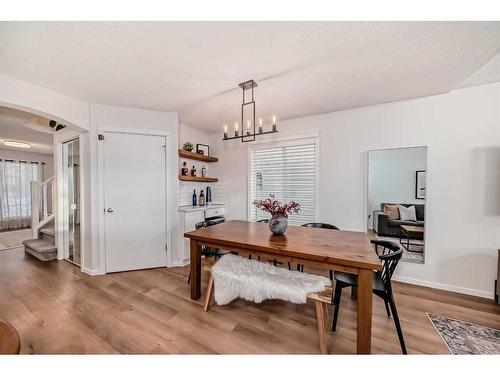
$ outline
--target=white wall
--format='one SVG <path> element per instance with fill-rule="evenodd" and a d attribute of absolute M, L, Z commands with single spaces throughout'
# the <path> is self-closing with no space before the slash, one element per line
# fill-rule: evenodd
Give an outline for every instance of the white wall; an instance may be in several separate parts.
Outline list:
<path fill-rule="evenodd" d="M 99 236 L 99 224 L 102 220 L 99 204 L 99 182 L 97 149 L 97 135 L 100 129 L 107 127 L 166 131 L 170 133 L 171 144 L 167 146 L 172 150 L 170 184 L 171 219 L 172 229 L 172 257 L 183 258 L 181 254 L 175 254 L 178 248 L 176 243 L 178 219 L 177 214 L 178 186 L 177 170 L 178 160 L 177 153 L 179 134 L 178 113 L 151 111 L 122 107 L 102 105 L 91 105 L 82 101 L 21 80 L 0 74 L 0 106 L 4 106 L 23 110 L 37 115 L 56 120 L 69 125 L 68 134 L 73 137 L 79 135 L 81 144 L 82 170 L 82 198 L 83 202 L 82 213 L 83 227 L 87 228 L 86 233 L 82 233 L 83 257 L 82 271 L 91 274 L 99 274 L 104 272 L 104 253 L 100 251 L 99 245 L 104 241 Z M 78 133 L 69 133 L 73 130 Z M 62 133 L 61 139 L 65 137 Z"/>
<path fill-rule="evenodd" d="M 393 203 L 424 204 L 425 200 L 415 198 L 416 170 L 426 170 L 426 155 L 427 151 L 425 147 L 384 150 L 369 151 L 369 168 L 368 177 L 369 181 L 368 202 L 368 215 L 372 215 L 374 210 L 380 210 L 381 203 Z"/>
<path fill-rule="evenodd" d="M 170 210 L 168 224 L 171 230 L 170 234 L 172 241 L 167 258 L 169 262 L 184 257 L 177 243 L 178 223 L 178 173 L 177 169 L 178 161 L 177 153 L 179 132 L 178 113 L 153 111 L 123 107 L 92 104 L 90 110 L 90 131 L 85 139 L 88 146 L 88 162 L 90 166 L 89 190 L 91 194 L 89 198 L 91 214 L 91 254 L 87 254 L 88 263 L 84 264 L 85 271 L 91 274 L 101 274 L 105 272 L 104 240 L 103 233 L 99 231 L 100 225 L 103 221 L 103 212 L 104 208 L 103 199 L 100 193 L 100 183 L 103 177 L 102 171 L 99 167 L 97 134 L 104 129 L 120 129 L 168 132 L 170 141 L 167 145 L 167 152 L 170 151 L 170 174 L 167 181 L 170 192 L 167 198 Z"/>
<path fill-rule="evenodd" d="M 56 120 L 68 125 L 76 129 L 85 130 L 89 130 L 89 104 L 77 99 L 70 97 L 61 94 L 33 84 L 4 75 L 0 73 L 0 105 L 8 107 L 23 110 L 47 118 Z"/>
<path fill-rule="evenodd" d="M 448 94 L 398 102 L 284 121 L 278 124 L 279 133 L 275 136 L 262 136 L 267 141 L 289 135 L 320 131 L 320 198 L 319 219 L 334 224 L 343 229 L 367 230 L 367 150 L 416 146 L 428 146 L 427 163 L 426 264 L 401 263 L 396 273 L 401 280 L 492 298 L 496 266 L 497 249 L 500 243 L 500 83 L 453 91 Z M 228 201 L 228 217 L 245 219 L 248 159 L 247 146 L 237 141 L 220 141 L 220 133 L 213 133 L 212 138 L 217 144 L 217 153 L 220 159 L 220 174 L 225 182 Z"/>
<path fill-rule="evenodd" d="M 181 123 L 179 127 L 179 147 L 182 148 L 185 142 L 191 142 L 193 145 L 193 151 L 196 151 L 196 144 L 202 144 L 209 145 L 209 154 L 216 157 L 213 139 L 210 134 Z M 178 169 L 178 175 L 185 161 L 189 170 L 191 170 L 192 166 L 195 166 L 198 176 L 201 176 L 201 170 L 204 165 L 207 169 L 207 176 L 213 176 L 217 177 L 218 169 L 218 163 L 208 163 L 197 161 L 191 159 L 179 158 Z M 199 184 L 188 182 L 180 182 L 180 186 L 186 186 L 196 188 Z M 218 188 L 223 190 L 223 187 L 220 183 Z"/>
<path fill-rule="evenodd" d="M 44 168 L 44 180 L 54 176 L 54 159 L 52 154 L 41 153 L 37 153 L 22 151 L 6 149 L 0 148 L 0 158 L 5 159 L 32 161 L 42 162 L 45 163 Z"/>
<path fill-rule="evenodd" d="M 200 130 L 181 123 L 179 133 L 179 146 L 182 147 L 185 142 L 190 142 L 194 145 L 194 150 L 196 150 L 196 144 L 207 144 L 211 146 L 211 142 L 212 140 L 210 134 L 207 133 Z"/>

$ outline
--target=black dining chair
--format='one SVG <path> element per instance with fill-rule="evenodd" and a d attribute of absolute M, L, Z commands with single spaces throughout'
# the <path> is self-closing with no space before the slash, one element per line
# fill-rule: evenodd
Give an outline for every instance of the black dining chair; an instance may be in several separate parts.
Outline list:
<path fill-rule="evenodd" d="M 228 251 L 224 251 L 214 248 L 209 247 L 202 244 L 201 249 L 201 255 L 206 257 L 204 258 L 214 257 L 215 260 L 219 259 L 222 255 L 224 255 L 228 253 Z M 199 229 L 218 224 L 221 222 L 206 220 L 205 221 L 199 222 L 195 224 L 195 229 Z M 190 283 L 191 279 L 191 273 L 190 271 L 188 278 L 188 284 Z"/>
<path fill-rule="evenodd" d="M 371 242 L 375 247 L 376 252 L 382 262 L 383 266 L 381 271 L 374 272 L 373 277 L 373 293 L 384 300 L 387 315 L 390 317 L 392 313 L 403 354 L 407 354 L 405 343 L 399 318 L 392 290 L 392 286 L 391 282 L 392 276 L 402 256 L 403 252 L 398 243 L 384 240 L 372 240 Z M 348 287 L 357 287 L 357 275 L 336 271 L 334 271 L 334 278 L 336 282 L 333 296 L 334 312 L 332 324 L 332 331 L 336 330 L 341 298 L 342 289 Z"/>
<path fill-rule="evenodd" d="M 302 227 L 318 228 L 323 229 L 339 230 L 339 228 L 334 225 L 326 223 L 319 223 L 313 222 L 311 223 L 307 223 L 302 225 Z M 303 272 L 304 268 L 304 264 L 297 264 L 297 271 Z M 333 272 L 331 269 L 329 272 L 330 280 L 333 280 Z M 289 261 L 288 266 L 289 270 L 291 270 L 291 265 Z"/>

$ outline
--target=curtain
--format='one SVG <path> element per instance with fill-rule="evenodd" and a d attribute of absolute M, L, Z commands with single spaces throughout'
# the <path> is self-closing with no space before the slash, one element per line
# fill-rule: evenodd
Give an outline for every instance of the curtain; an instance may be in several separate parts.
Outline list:
<path fill-rule="evenodd" d="M 43 181 L 43 163 L 7 160 L 0 160 L 0 230 L 23 228 L 29 227 L 31 223 L 31 181 Z"/>

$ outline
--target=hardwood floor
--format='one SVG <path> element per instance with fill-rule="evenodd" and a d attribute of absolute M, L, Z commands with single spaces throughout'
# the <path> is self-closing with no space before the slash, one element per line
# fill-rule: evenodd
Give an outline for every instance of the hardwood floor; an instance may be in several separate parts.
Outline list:
<path fill-rule="evenodd" d="M 203 312 L 203 299 L 192 301 L 187 281 L 188 268 L 143 270 L 91 277 L 81 273 L 78 268 L 65 261 L 44 263 L 25 255 L 22 249 L 0 251 L 0 318 L 10 322 L 19 332 L 21 337 L 21 353 L 270 353 L 319 353 L 314 304 L 298 305 L 280 301 L 269 301 L 258 305 L 240 300 L 225 306 L 213 305 L 208 313 Z M 488 300 L 395 282 L 395 296 L 409 353 L 448 353 L 447 349 L 425 314 L 431 312 L 500 329 L 500 307 Z M 356 303 L 350 300 L 349 293 L 344 293 L 340 311 L 337 332 L 328 334 L 328 349 L 330 353 L 356 353 Z M 372 353 L 401 353 L 392 318 L 387 318 L 383 302 L 374 296 L 372 344 Z M 204 272 L 203 277 L 203 293 L 208 277 Z"/>

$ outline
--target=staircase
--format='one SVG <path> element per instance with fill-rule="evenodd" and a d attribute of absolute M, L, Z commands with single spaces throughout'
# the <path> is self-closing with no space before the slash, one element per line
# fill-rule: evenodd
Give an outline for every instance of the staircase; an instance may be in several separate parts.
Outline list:
<path fill-rule="evenodd" d="M 25 247 L 25 252 L 43 261 L 49 261 L 57 258 L 57 248 L 55 244 L 55 229 L 53 225 L 54 220 L 53 203 L 55 201 L 54 180 L 53 177 L 43 182 L 32 181 L 31 186 L 32 230 L 32 238 L 22 242 Z"/>

